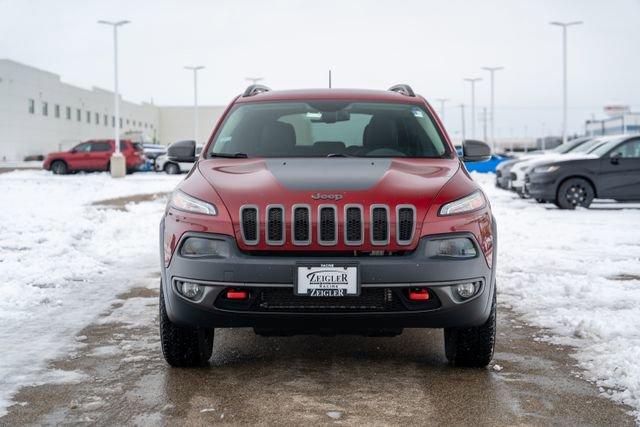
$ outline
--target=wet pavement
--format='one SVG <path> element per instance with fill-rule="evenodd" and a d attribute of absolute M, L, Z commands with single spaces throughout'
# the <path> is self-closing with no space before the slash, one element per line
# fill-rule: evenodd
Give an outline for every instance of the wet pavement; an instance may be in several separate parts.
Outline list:
<path fill-rule="evenodd" d="M 120 297 L 107 312 L 78 335 L 79 348 L 75 353 L 52 363 L 52 368 L 85 373 L 84 379 L 75 383 L 42 385 L 24 388 L 14 397 L 16 403 L 0 421 L 0 425 L 39 424 L 154 425 L 199 425 L 215 423 L 299 425 L 303 423 L 341 424 L 502 425 L 508 424 L 547 425 L 635 425 L 628 409 L 599 396 L 596 387 L 580 378 L 569 349 L 534 340 L 544 332 L 521 324 L 509 310 L 500 307 L 497 353 L 491 367 L 486 369 L 462 369 L 448 366 L 444 357 L 442 331 L 407 329 L 400 337 L 386 338 L 297 336 L 293 337 L 259 337 L 248 329 L 216 330 L 214 354 L 209 367 L 196 369 L 172 369 L 163 362 L 158 339 L 156 289 L 138 287 Z"/>

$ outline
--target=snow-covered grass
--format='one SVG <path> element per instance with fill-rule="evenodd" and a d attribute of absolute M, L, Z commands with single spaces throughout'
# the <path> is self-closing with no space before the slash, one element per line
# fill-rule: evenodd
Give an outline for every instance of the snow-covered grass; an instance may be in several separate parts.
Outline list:
<path fill-rule="evenodd" d="M 106 173 L 65 176 L 55 176 L 45 171 L 19 171 L 0 174 L 0 342 L 2 349 L 0 360 L 0 417 L 4 412 L 12 394 L 21 386 L 40 383 L 48 378 L 56 381 L 77 380 L 79 373 L 56 371 L 55 375 L 45 370 L 47 362 L 69 350 L 77 343 L 73 337 L 107 307 L 117 294 L 133 286 L 136 282 L 157 272 L 159 263 L 158 246 L 158 225 L 164 206 L 164 200 L 127 205 L 126 209 L 107 209 L 91 204 L 96 201 L 139 194 L 170 192 L 181 178 L 162 174 L 135 174 L 115 181 Z"/>
<path fill-rule="evenodd" d="M 491 202 L 499 227 L 497 276 L 500 301 L 518 312 L 527 323 L 549 329 L 551 335 L 544 338 L 552 342 L 576 347 L 574 356 L 585 371 L 585 377 L 598 385 L 603 393 L 617 401 L 634 407 L 640 422 L 640 204 L 620 204 L 613 202 L 596 201 L 590 210 L 562 211 L 551 205 L 543 205 L 531 200 L 520 200 L 516 194 L 493 187 L 495 176 L 475 174 L 474 178 L 481 183 Z"/>

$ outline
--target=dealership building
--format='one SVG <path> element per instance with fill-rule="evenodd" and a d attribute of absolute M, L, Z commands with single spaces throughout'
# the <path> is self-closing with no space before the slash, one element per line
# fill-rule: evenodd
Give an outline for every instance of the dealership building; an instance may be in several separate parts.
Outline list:
<path fill-rule="evenodd" d="M 49 152 L 69 149 L 81 141 L 96 139 L 113 138 L 115 123 L 113 108 L 113 92 L 98 88 L 86 89 L 62 82 L 59 75 L 6 59 L 0 59 L 0 161 L 17 161 L 29 156 L 43 155 Z M 120 124 L 123 137 L 131 135 L 146 141 L 167 145 L 178 140 L 193 139 L 193 106 L 157 106 L 152 103 L 136 103 L 120 100 Z M 215 122 L 223 112 L 223 106 L 200 106 L 198 137 L 200 143 L 207 139 Z"/>

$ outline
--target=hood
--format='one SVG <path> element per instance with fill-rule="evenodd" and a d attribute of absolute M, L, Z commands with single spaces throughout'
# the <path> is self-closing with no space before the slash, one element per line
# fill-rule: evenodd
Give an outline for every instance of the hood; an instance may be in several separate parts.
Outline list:
<path fill-rule="evenodd" d="M 388 205 L 392 219 L 397 205 L 406 204 L 415 205 L 417 232 L 433 200 L 442 188 L 459 169 L 461 165 L 457 159 L 389 159 L 367 158 L 310 158 L 232 159 L 218 158 L 198 161 L 198 170 L 214 188 L 233 219 L 237 233 L 239 211 L 242 205 L 256 205 L 263 216 L 266 205 L 282 205 L 287 217 L 295 204 L 308 204 L 314 213 L 321 204 L 331 204 L 336 206 L 340 223 L 345 204 L 363 205 L 366 223 L 368 209 L 375 204 Z"/>

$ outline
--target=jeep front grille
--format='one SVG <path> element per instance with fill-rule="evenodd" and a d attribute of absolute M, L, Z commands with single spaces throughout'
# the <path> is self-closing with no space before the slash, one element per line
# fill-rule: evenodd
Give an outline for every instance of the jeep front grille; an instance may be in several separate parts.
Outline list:
<path fill-rule="evenodd" d="M 255 205 L 245 205 L 240 208 L 240 229 L 243 241 L 247 245 L 258 245 L 262 233 L 267 245 L 279 246 L 288 242 L 297 246 L 308 246 L 314 241 L 323 246 L 335 246 L 340 242 L 349 246 L 358 246 L 367 243 L 377 246 L 383 246 L 390 243 L 391 235 L 395 233 L 395 243 L 403 246 L 410 245 L 414 238 L 416 229 L 416 208 L 412 205 L 403 204 L 391 209 L 387 205 L 374 204 L 367 207 L 357 204 L 346 204 L 342 209 L 332 204 L 321 204 L 312 212 L 311 206 L 304 204 L 294 204 L 289 211 L 282 205 L 272 204 L 265 206 L 264 211 Z"/>

